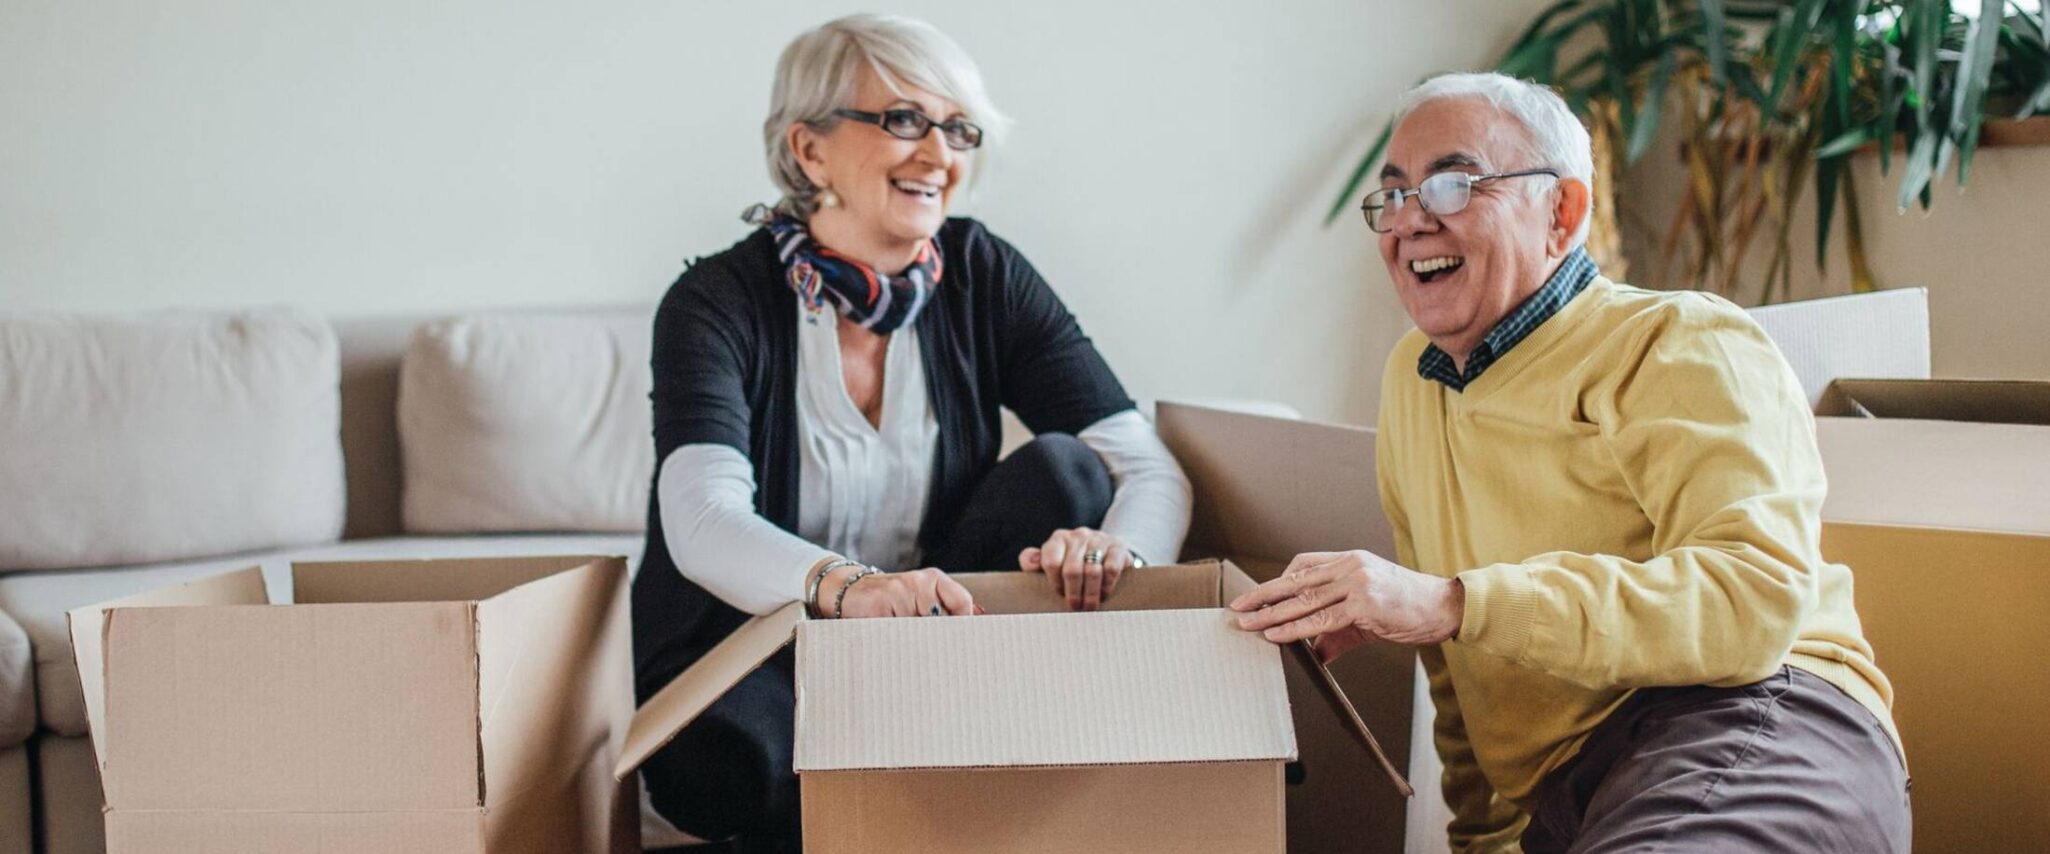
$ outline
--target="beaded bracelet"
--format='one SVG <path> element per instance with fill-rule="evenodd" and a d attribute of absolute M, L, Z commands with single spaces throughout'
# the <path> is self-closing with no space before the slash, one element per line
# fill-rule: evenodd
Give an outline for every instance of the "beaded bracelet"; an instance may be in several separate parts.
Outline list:
<path fill-rule="evenodd" d="M 836 595 L 832 619 L 840 619 L 844 612 L 844 601 L 849 590 L 862 579 L 875 575 L 884 573 L 883 571 L 873 566 L 865 566 L 850 577 Z"/>
<path fill-rule="evenodd" d="M 834 561 L 823 568 L 812 578 L 803 601 L 806 614 L 815 618 L 819 618 L 824 616 L 818 605 L 817 597 L 823 581 L 827 574 L 836 569 L 846 566 L 862 566 L 859 562 L 842 558 Z"/>

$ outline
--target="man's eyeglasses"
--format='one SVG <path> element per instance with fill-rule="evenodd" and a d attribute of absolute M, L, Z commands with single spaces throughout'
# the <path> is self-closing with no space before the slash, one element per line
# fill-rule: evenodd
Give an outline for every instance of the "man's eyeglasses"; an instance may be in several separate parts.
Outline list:
<path fill-rule="evenodd" d="M 1366 196 L 1361 207 L 1367 223 L 1372 230 L 1379 233 L 1389 232 L 1387 221 L 1401 212 L 1409 200 L 1414 198 L 1426 213 L 1441 217 L 1461 212 L 1470 203 L 1473 185 L 1483 182 L 1506 178 L 1542 175 L 1558 178 L 1560 173 L 1552 169 L 1527 170 L 1479 175 L 1455 171 L 1440 172 L 1426 177 L 1417 188 L 1389 188 L 1378 190 Z"/>
<path fill-rule="evenodd" d="M 879 126 L 887 133 L 897 138 L 914 141 L 924 139 L 933 127 L 938 127 L 947 146 L 956 150 L 972 150 L 982 145 L 983 131 L 979 126 L 958 118 L 939 122 L 916 110 L 899 108 L 885 110 L 879 113 L 842 109 L 833 111 L 836 116 Z"/>

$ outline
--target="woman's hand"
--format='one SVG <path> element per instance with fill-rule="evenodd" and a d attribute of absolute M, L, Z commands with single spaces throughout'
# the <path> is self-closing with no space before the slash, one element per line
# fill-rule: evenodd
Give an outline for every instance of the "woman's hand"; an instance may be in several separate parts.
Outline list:
<path fill-rule="evenodd" d="M 1460 582 L 1409 570 L 1365 551 L 1299 554 L 1279 578 L 1266 582 L 1229 604 L 1240 613 L 1239 625 L 1279 644 L 1312 637 L 1321 658 L 1328 661 L 1371 638 L 1411 645 L 1437 644 L 1455 635 L 1464 616 L 1464 590 Z"/>
<path fill-rule="evenodd" d="M 1023 549 L 1019 558 L 1019 568 L 1025 572 L 1045 572 L 1056 594 L 1064 596 L 1071 610 L 1093 611 L 1114 594 L 1119 578 L 1133 563 L 1132 553 L 1122 542 L 1108 533 L 1088 528 L 1076 528 L 1054 532 L 1041 547 Z"/>
<path fill-rule="evenodd" d="M 849 618 L 874 617 L 905 617 L 973 614 L 975 608 L 972 596 L 964 587 L 940 570 L 931 568 L 910 571 L 872 574 L 846 587 L 859 567 L 843 566 L 832 570 L 821 585 L 820 600 L 822 609 L 830 616 Z M 840 602 L 840 610 L 835 614 L 830 603 Z M 844 598 L 840 594 L 842 588 L 846 588 Z"/>

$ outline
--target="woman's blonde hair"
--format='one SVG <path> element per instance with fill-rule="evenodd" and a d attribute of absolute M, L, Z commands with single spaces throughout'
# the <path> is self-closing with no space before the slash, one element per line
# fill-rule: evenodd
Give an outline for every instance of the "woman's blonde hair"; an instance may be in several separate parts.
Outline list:
<path fill-rule="evenodd" d="M 870 68 L 893 92 L 903 93 L 905 84 L 941 96 L 961 106 L 967 119 L 983 128 L 984 136 L 968 180 L 971 187 L 989 163 L 989 154 L 1010 122 L 989 100 L 978 68 L 958 44 L 927 23 L 910 18 L 872 14 L 857 14 L 839 18 L 799 35 L 783 52 L 777 64 L 769 113 L 763 125 L 763 137 L 770 175 L 782 194 L 774 209 L 805 220 L 817 209 L 820 189 L 807 178 L 787 140 L 789 126 L 800 121 L 823 133 L 842 121 L 833 111 L 851 107 L 862 67 Z"/>

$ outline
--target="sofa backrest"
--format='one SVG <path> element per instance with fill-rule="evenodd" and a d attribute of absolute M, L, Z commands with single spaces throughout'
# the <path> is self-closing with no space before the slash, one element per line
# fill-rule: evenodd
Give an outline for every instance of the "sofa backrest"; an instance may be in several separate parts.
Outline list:
<path fill-rule="evenodd" d="M 487 329 L 486 339 L 547 327 L 573 351 L 597 356 L 556 377 L 558 393 L 567 385 L 606 391 L 608 408 L 579 422 L 589 435 L 547 429 L 516 434 L 474 422 L 470 434 L 440 428 L 427 446 L 478 447 L 511 470 L 477 472 L 483 480 L 568 481 L 583 488 L 553 495 L 575 511 L 472 519 L 444 514 L 431 530 L 639 530 L 651 468 L 645 381 L 651 309 L 605 309 L 471 315 L 398 315 L 329 319 L 296 309 L 96 315 L 0 312 L 0 516 L 0 572 L 158 562 L 345 539 L 408 534 L 403 512 L 406 479 L 398 418 L 402 365 L 416 334 L 431 329 Z M 458 363 L 431 347 L 443 376 L 473 390 L 532 388 L 522 373 L 536 362 Z M 514 453 L 521 441 L 556 450 L 553 459 Z M 487 368 L 480 375 L 449 377 L 449 369 Z M 568 454 L 583 439 L 602 453 Z M 450 426 L 428 412 L 430 426 Z"/>
<path fill-rule="evenodd" d="M 400 514 L 406 531 L 417 533 L 467 533 L 544 531 L 635 532 L 644 529 L 653 464 L 649 394 L 651 310 L 485 313 L 441 319 L 421 325 L 412 336 L 401 368 L 397 429 L 404 472 Z"/>
<path fill-rule="evenodd" d="M 346 461 L 348 507 L 344 539 L 392 536 L 408 533 L 561 530 L 640 530 L 653 460 L 645 382 L 652 308 L 595 308 L 440 315 L 394 315 L 333 320 L 340 351 L 341 444 Z M 581 387 L 587 403 L 597 393 L 609 401 L 602 414 L 584 410 L 580 420 L 594 431 L 577 458 L 571 454 L 580 436 L 529 421 L 523 431 L 503 422 L 509 408 L 532 402 L 560 403 L 566 387 Z M 461 505 L 464 493 L 510 478 L 530 484 L 554 480 L 562 491 L 536 498 L 531 489 L 508 494 L 498 507 Z M 413 429 L 426 433 L 415 439 L 412 478 L 401 440 L 401 386 L 409 351 L 414 361 Z M 532 372 L 560 356 L 569 373 L 556 372 L 554 392 L 542 392 Z M 506 350 L 525 336 L 550 335 L 556 352 Z M 523 442 L 552 455 L 514 453 Z M 415 523 L 406 524 L 409 486 Z M 489 409 L 458 417 L 458 407 Z M 486 431 L 477 416 L 497 423 Z M 465 473 L 464 465 L 490 466 Z M 585 509 L 572 511 L 556 498 Z"/>
<path fill-rule="evenodd" d="M 55 569 L 165 561 L 330 541 L 343 530 L 343 463 L 338 434 L 338 355 L 335 334 L 323 318 L 290 309 L 236 312 L 164 312 L 141 315 L 0 314 L 0 519 L 0 570 Z"/>

